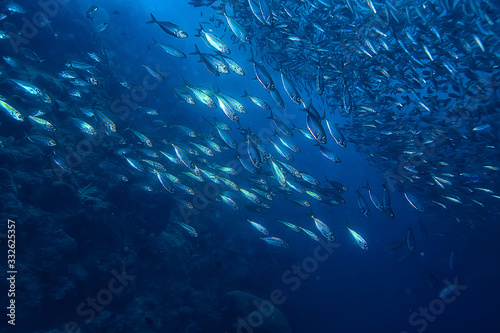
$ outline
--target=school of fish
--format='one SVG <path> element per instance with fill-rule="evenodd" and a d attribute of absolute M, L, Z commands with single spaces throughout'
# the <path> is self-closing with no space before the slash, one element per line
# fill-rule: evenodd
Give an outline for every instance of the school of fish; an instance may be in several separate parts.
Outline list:
<path fill-rule="evenodd" d="M 336 241 L 332 222 L 325 216 L 315 216 L 311 208 L 313 201 L 339 207 L 346 203 L 343 195 L 348 189 L 339 181 L 317 179 L 306 170 L 298 170 L 293 163 L 303 150 L 318 151 L 318 163 L 328 166 L 341 163 L 343 151 L 348 147 L 364 154 L 386 179 L 385 184 L 372 187 L 361 177 L 356 193 L 359 216 L 370 217 L 372 205 L 391 219 L 397 218 L 391 205 L 391 195 L 401 195 L 418 214 L 445 214 L 474 226 L 481 214 L 493 214 L 500 197 L 494 186 L 498 182 L 500 167 L 497 150 L 500 100 L 500 6 L 490 0 L 373 1 L 351 0 L 253 0 L 237 1 L 191 0 L 190 5 L 212 12 L 211 18 L 199 22 L 196 36 L 191 36 L 181 27 L 182 21 L 174 16 L 160 17 L 153 13 L 143 20 L 150 29 L 160 29 L 166 34 L 163 40 L 148 39 L 170 57 L 199 59 L 200 69 L 217 77 L 230 74 L 255 77 L 255 84 L 262 86 L 262 95 L 249 95 L 243 85 L 239 96 L 231 96 L 215 86 L 203 86 L 185 79 L 168 92 L 193 109 L 211 111 L 203 128 L 192 128 L 190 123 L 161 120 L 162 111 L 140 105 L 132 111 L 134 121 L 122 122 L 124 115 L 109 111 L 112 98 L 105 92 L 113 79 L 124 92 L 137 93 L 145 89 L 129 78 L 112 74 L 112 54 L 99 40 L 110 25 L 105 23 L 94 26 L 95 49 L 71 58 L 56 73 L 48 70 L 44 73 L 53 83 L 53 90 L 34 84 L 31 68 L 43 71 L 43 51 L 21 47 L 19 57 L 3 55 L 2 78 L 20 98 L 0 97 L 1 122 L 29 122 L 24 139 L 47 150 L 48 161 L 59 173 L 71 174 L 76 161 L 87 155 L 84 150 L 69 156 L 63 148 L 69 131 L 112 148 L 112 154 L 102 152 L 98 165 L 110 178 L 127 183 L 131 177 L 146 191 L 168 191 L 181 211 L 174 223 L 194 237 L 198 237 L 196 227 L 180 220 L 186 211 L 194 209 L 192 200 L 201 184 L 211 184 L 217 191 L 210 204 L 233 210 L 245 209 L 252 214 L 291 203 L 305 208 L 303 222 L 242 220 L 255 230 L 255 237 L 270 245 L 287 248 L 288 242 L 269 233 L 267 224 L 301 232 L 314 240 Z M 246 118 L 255 110 L 266 113 L 273 124 L 274 136 L 262 138 L 257 135 L 259 129 L 246 126 Z M 167 78 L 151 64 L 137 63 L 137 69 L 160 85 Z M 363 250 L 370 250 L 367 241 L 347 224 L 341 232 Z M 254 71 L 246 74 L 230 50 L 245 50 Z M 24 12 L 22 6 L 12 3 L 1 8 L 3 21 Z M 290 124 L 276 114 L 285 107 L 288 113 L 297 113 L 300 123 Z M 175 45 L 176 39 L 192 38 L 193 50 L 182 50 Z M 413 254 L 415 242 L 411 226 L 405 239 L 408 248 Z M 84 14 L 91 22 L 99 8 L 93 5 Z M 308 146 L 295 144 L 296 135 L 311 141 Z M 11 31 L 0 31 L 0 39 L 16 38 Z M 52 110 L 63 108 L 65 116 L 55 116 Z M 295 108 L 287 107 L 284 98 L 292 102 Z M 44 27 L 53 31 L 49 22 Z"/>

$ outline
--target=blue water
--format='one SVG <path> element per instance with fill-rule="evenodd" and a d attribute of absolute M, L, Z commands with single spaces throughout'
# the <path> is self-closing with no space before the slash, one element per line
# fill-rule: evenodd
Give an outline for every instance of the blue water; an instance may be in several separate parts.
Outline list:
<path fill-rule="evenodd" d="M 241 207 L 237 212 L 220 203 L 212 202 L 187 219 L 200 236 L 193 238 L 171 221 L 170 214 L 178 210 L 171 196 L 155 183 L 154 192 L 144 192 L 139 186 L 147 182 L 135 174 L 129 182 L 110 187 L 105 187 L 109 177 L 96 165 L 101 161 L 118 161 L 112 152 L 99 146 L 74 169 L 74 175 L 61 179 L 77 192 L 91 183 L 104 189 L 91 195 L 109 204 L 101 210 L 82 200 L 75 203 L 58 188 L 46 198 L 37 196 L 36 191 L 56 180 L 53 176 L 46 184 L 41 172 L 52 172 L 51 151 L 43 148 L 31 158 L 17 163 L 2 162 L 3 175 L 11 174 L 20 187 L 24 210 L 14 210 L 5 205 L 1 213 L 2 223 L 9 218 L 18 221 L 17 236 L 18 241 L 17 316 L 16 328 L 9 325 L 4 314 L 0 326 L 4 332 L 183 332 L 274 332 L 259 324 L 230 327 L 240 319 L 228 313 L 224 295 L 233 290 L 241 290 L 265 300 L 271 300 L 273 292 L 283 293 L 276 305 L 286 318 L 293 332 L 498 332 L 500 325 L 495 317 L 500 306 L 497 215 L 477 215 L 481 223 L 460 222 L 432 207 L 421 213 L 412 208 L 400 192 L 391 190 L 392 206 L 397 219 L 391 220 L 372 206 L 366 191 L 362 192 L 373 214 L 369 219 L 360 214 L 355 190 L 367 182 L 381 196 L 387 168 L 374 165 L 348 141 L 348 148 L 340 150 L 331 139 L 328 146 L 340 155 L 342 164 L 334 164 L 322 157 L 318 148 L 295 131 L 294 141 L 303 149 L 292 165 L 322 181 L 326 176 L 347 186 L 346 205 L 335 207 L 316 203 L 314 199 L 301 195 L 310 201 L 315 215 L 330 226 L 338 239 L 330 254 L 302 233 L 295 233 L 275 221 L 281 219 L 306 227 L 320 235 L 310 217 L 310 209 L 293 205 L 278 193 L 269 210 L 256 214 Z M 229 122 L 219 109 L 213 110 L 198 103 L 194 106 L 177 101 L 169 87 L 181 87 L 184 79 L 195 85 L 215 87 L 243 102 L 249 113 L 241 116 L 241 127 L 251 127 L 256 134 L 274 133 L 268 113 L 240 97 L 244 91 L 265 98 L 276 115 L 285 114 L 285 120 L 305 129 L 305 113 L 289 100 L 281 85 L 279 73 L 268 68 L 286 104 L 286 111 L 279 110 L 254 76 L 249 45 L 245 51 L 230 43 L 231 55 L 245 70 L 245 78 L 232 74 L 215 77 L 193 55 L 180 59 L 169 56 L 152 43 L 152 39 L 173 45 L 188 54 L 194 51 L 194 43 L 208 52 L 201 39 L 194 37 L 199 22 L 208 21 L 215 11 L 206 7 L 195 8 L 180 0 L 158 1 L 73 1 L 61 6 L 50 20 L 57 39 L 44 28 L 24 45 L 47 60 L 34 67 L 55 77 L 69 60 L 90 61 L 85 52 L 100 52 L 94 40 L 93 29 L 99 23 L 107 22 L 111 25 L 99 36 L 99 43 L 106 48 L 112 61 L 101 89 L 106 97 L 86 95 L 87 99 L 105 99 L 107 109 L 123 136 L 132 141 L 126 127 L 151 128 L 149 116 L 132 111 L 121 120 L 113 113 L 108 104 L 116 99 L 123 108 L 122 96 L 131 96 L 118 82 L 124 80 L 140 84 L 147 74 L 141 64 L 146 64 L 161 71 L 166 80 L 148 91 L 145 98 L 132 102 L 157 109 L 161 119 L 170 124 L 184 125 L 198 132 L 213 132 L 203 117 Z M 110 287 L 109 283 L 123 268 L 134 277 L 99 310 L 85 312 L 90 306 L 78 307 Z M 18 142 L 9 148 L 13 152 L 31 143 L 24 138 L 34 130 L 27 125 L 19 125 L 2 116 L 0 130 L 1 141 L 10 136 Z M 264 224 L 273 236 L 285 239 L 291 245 L 288 249 L 266 245 L 246 222 L 246 217 Z M 147 24 L 149 13 L 180 25 L 190 36 L 185 39 L 176 39 L 165 34 L 157 25 Z M 448 305 L 438 297 L 447 280 L 462 285 Z M 370 251 L 364 251 L 356 245 L 345 228 L 346 222 L 369 242 Z M 150 137 L 167 137 L 171 140 L 187 140 L 178 131 L 146 130 Z M 64 147 L 75 147 L 84 137 L 73 128 L 75 135 L 62 139 L 57 151 L 65 153 Z M 239 166 L 234 151 L 225 151 L 216 157 L 218 164 Z M 406 238 L 409 226 L 415 235 L 416 249 L 411 256 L 399 263 L 408 253 Z M 1 44 L 2 54 L 23 59 L 4 39 Z M 203 24 L 229 43 L 231 31 Z M 39 3 L 23 1 L 28 17 L 41 9 Z M 92 4 L 99 8 L 92 23 L 84 14 Z M 8 284 L 2 284 L 2 308 L 6 308 Z M 16 72 L 2 63 L 2 80 Z M 243 138 L 232 122 L 231 136 L 241 142 Z M 457 260 L 454 270 L 449 268 L 449 257 L 454 250 Z M 430 272 L 439 282 L 439 288 L 432 287 L 427 277 Z M 20 28 L 23 15 L 6 19 Z M 387 248 L 396 241 L 405 243 L 393 252 Z M 346 120 L 333 114 L 329 118 L 342 125 Z M 433 306 L 428 318 L 418 312 Z M 201 192 L 207 189 L 202 185 L 188 183 Z M 81 103 L 66 99 L 69 109 Z M 314 255 L 319 252 L 327 257 L 322 262 Z M 176 238 L 165 241 L 162 231 Z M 8 83 L 2 82 L 2 89 L 9 93 Z M 425 226 L 426 236 L 422 233 L 419 221 Z M 240 168 L 244 178 L 252 176 Z M 257 321 L 263 311 L 254 313 Z"/>

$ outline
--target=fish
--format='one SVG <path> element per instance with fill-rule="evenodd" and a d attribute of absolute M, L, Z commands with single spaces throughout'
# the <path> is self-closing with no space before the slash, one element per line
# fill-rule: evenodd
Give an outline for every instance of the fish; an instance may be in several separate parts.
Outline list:
<path fill-rule="evenodd" d="M 32 61 L 43 63 L 43 62 L 47 60 L 45 59 L 40 58 L 38 54 L 37 54 L 32 50 L 24 47 L 20 47 L 19 49 L 24 56 L 28 59 Z"/>
<path fill-rule="evenodd" d="M 278 247 L 288 248 L 290 246 L 285 241 L 279 238 L 275 237 L 264 237 L 259 239 L 264 240 L 267 244 L 272 245 Z"/>
<path fill-rule="evenodd" d="M 205 31 L 200 22 L 200 29 L 197 29 L 198 35 L 197 33 L 196 37 L 201 37 L 204 41 L 207 46 L 212 49 L 223 54 L 230 54 L 231 52 L 229 48 L 220 38 L 209 32 Z"/>
<path fill-rule="evenodd" d="M 98 110 L 94 110 L 93 114 L 100 120 L 108 132 L 112 133 L 116 132 L 116 126 L 114 122 L 104 113 Z"/>
<path fill-rule="evenodd" d="M 239 24 L 237 20 L 227 15 L 225 7 L 225 4 L 222 4 L 222 12 L 221 12 L 217 14 L 222 15 L 225 17 L 227 24 L 230 28 L 233 33 L 241 42 L 246 43 L 250 43 L 250 37 L 244 28 Z"/>
<path fill-rule="evenodd" d="M 241 97 L 246 97 L 250 98 L 253 103 L 261 108 L 261 109 L 266 110 L 271 110 L 271 108 L 264 100 L 259 97 L 251 95 L 249 95 L 244 89 L 244 95 Z"/>
<path fill-rule="evenodd" d="M 143 134 L 133 129 L 128 128 L 125 130 L 128 130 L 137 137 L 136 138 L 140 140 L 140 142 L 147 146 L 148 147 L 153 147 L 151 140 Z"/>
<path fill-rule="evenodd" d="M 454 292 L 457 287 L 455 284 L 450 284 L 443 288 L 439 293 L 439 298 L 447 298 Z"/>
<path fill-rule="evenodd" d="M 148 73 L 159 81 L 164 81 L 164 76 L 158 71 L 154 69 L 147 65 L 143 64 L 141 65 L 146 69 Z"/>
<path fill-rule="evenodd" d="M 53 139 L 49 137 L 42 135 L 30 135 L 26 137 L 28 138 L 28 140 L 38 145 L 43 146 L 52 147 L 56 145 L 56 141 Z"/>
<path fill-rule="evenodd" d="M 450 271 L 451 270 L 454 270 L 456 266 L 456 258 L 455 251 L 452 251 L 450 254 L 448 267 Z"/>
<path fill-rule="evenodd" d="M 330 229 L 326 224 L 315 217 L 312 210 L 311 211 L 310 217 L 314 220 L 316 227 L 324 237 L 328 240 L 332 242 L 335 242 L 336 239 L 334 234 L 332 233 Z"/>
<path fill-rule="evenodd" d="M 82 132 L 90 135 L 93 136 L 97 135 L 97 132 L 91 125 L 84 121 L 78 118 L 71 118 L 71 119 L 77 128 L 78 127 Z"/>
<path fill-rule="evenodd" d="M 300 232 L 301 228 L 296 225 L 292 223 L 285 221 L 281 220 L 277 220 L 281 223 L 287 227 L 295 232 Z"/>
<path fill-rule="evenodd" d="M 98 7 L 96 6 L 90 6 L 86 11 L 86 17 L 91 20 L 93 20 L 95 14 L 98 10 Z"/>
<path fill-rule="evenodd" d="M 371 212 L 367 203 L 365 199 L 359 191 L 359 187 L 356 191 L 358 205 L 362 213 L 365 217 L 370 217 L 371 213 Z"/>
<path fill-rule="evenodd" d="M 245 73 L 242 67 L 233 59 L 229 57 L 222 54 L 221 53 L 221 58 L 228 68 L 235 73 L 240 76 L 245 76 Z"/>
<path fill-rule="evenodd" d="M 268 230 L 265 227 L 258 223 L 247 219 L 247 223 L 248 221 L 252 226 L 254 228 L 261 233 L 266 236 L 270 235 L 269 234 Z"/>
<path fill-rule="evenodd" d="M 189 36 L 188 35 L 183 29 L 171 22 L 165 21 L 157 21 L 157 20 L 152 13 L 150 13 L 151 19 L 151 20 L 146 22 L 147 24 L 151 24 L 155 23 L 166 33 L 174 37 L 181 38 L 186 38 Z"/>
<path fill-rule="evenodd" d="M 24 91 L 32 95 L 39 96 L 43 96 L 43 92 L 37 87 L 27 82 L 26 82 L 19 80 L 14 79 L 10 79 L 10 81 L 14 83 Z"/>
<path fill-rule="evenodd" d="M 413 252 L 415 248 L 415 239 L 411 228 L 410 226 L 407 232 L 406 241 L 407 246 L 411 253 L 412 252 Z"/>
<path fill-rule="evenodd" d="M 409 193 L 405 192 L 404 195 L 405 197 L 412 207 L 416 209 L 417 211 L 422 212 L 424 211 L 424 207 L 423 207 L 418 199 L 413 195 Z"/>
<path fill-rule="evenodd" d="M 302 104 L 302 100 L 299 93 L 292 80 L 287 77 L 284 73 L 282 69 L 280 69 L 282 83 L 285 90 L 287 94 L 292 101 L 294 103 L 298 105 Z"/>
<path fill-rule="evenodd" d="M 154 45 L 156 45 L 158 46 L 164 51 L 168 54 L 175 57 L 180 58 L 186 58 L 186 54 L 180 50 L 171 45 L 167 44 L 161 44 L 159 43 L 153 38 Z"/>
<path fill-rule="evenodd" d="M 198 234 L 194 227 L 183 222 L 177 221 L 175 221 L 181 228 L 188 232 L 189 235 L 193 237 L 198 237 Z"/>
<path fill-rule="evenodd" d="M 386 207 L 384 203 L 377 194 L 372 191 L 370 187 L 368 181 L 366 185 L 364 188 L 368 190 L 370 199 L 373 204 L 378 210 L 382 211 L 386 210 Z"/>
<path fill-rule="evenodd" d="M 15 120 L 22 122 L 24 121 L 24 118 L 20 112 L 16 109 L 4 101 L 5 98 L 1 96 L 0 97 L 0 106 L 5 113 L 9 116 Z"/>
<path fill-rule="evenodd" d="M 334 155 L 333 151 L 328 148 L 328 147 L 317 144 L 316 145 L 320 147 L 321 154 L 329 160 L 335 163 L 341 163 L 341 159 L 335 154 Z"/>
<path fill-rule="evenodd" d="M 326 123 L 330 134 L 335 141 L 340 147 L 345 148 L 347 147 L 347 143 L 345 137 L 337 126 L 329 121 L 329 120 L 325 118 Z"/>
<path fill-rule="evenodd" d="M 271 119 L 273 122 L 277 130 L 286 136 L 292 137 L 294 136 L 290 128 L 281 120 L 274 117 L 272 110 L 271 111 L 271 115 L 266 119 Z"/>
<path fill-rule="evenodd" d="M 327 139 L 325 131 L 320 121 L 321 120 L 317 118 L 308 111 L 307 115 L 306 116 L 306 121 L 307 127 L 311 135 L 314 139 L 316 141 L 320 144 L 325 144 L 327 143 Z"/>
<path fill-rule="evenodd" d="M 264 66 L 255 61 L 253 57 L 249 60 L 253 64 L 254 72 L 258 81 L 259 81 L 266 91 L 270 92 L 275 89 L 275 85 L 273 80 L 271 76 Z"/>
<path fill-rule="evenodd" d="M 353 230 L 348 227 L 348 222 L 347 222 L 345 227 L 347 228 L 351 235 L 354 240 L 358 246 L 362 249 L 366 251 L 369 251 L 369 247 L 367 243 L 363 237 Z"/>
<path fill-rule="evenodd" d="M 195 52 L 191 53 L 193 55 L 199 55 L 200 59 L 200 60 L 205 66 L 209 72 L 215 76 L 219 76 L 221 74 L 229 74 L 229 69 L 223 61 L 212 55 L 207 53 L 202 53 L 199 49 L 197 45 L 195 43 Z"/>
<path fill-rule="evenodd" d="M 34 125 L 39 127 L 45 130 L 52 132 L 56 131 L 56 127 L 53 124 L 46 120 L 38 117 L 32 116 L 28 116 L 29 121 Z"/>
<path fill-rule="evenodd" d="M 300 227 L 299 226 L 300 230 L 301 230 L 305 232 L 309 237 L 316 241 L 320 241 L 320 238 L 313 232 L 307 229 Z"/>
<path fill-rule="evenodd" d="M 250 160 L 252 164 L 256 169 L 260 169 L 262 165 L 262 159 L 259 151 L 257 147 L 255 142 L 252 139 L 250 134 L 252 133 L 250 127 L 249 127 L 246 134 L 247 138 L 247 153 Z"/>
<path fill-rule="evenodd" d="M 105 30 L 110 26 L 110 24 L 106 22 L 105 22 L 98 25 L 94 28 L 94 34 L 97 35 L 101 33 Z"/>

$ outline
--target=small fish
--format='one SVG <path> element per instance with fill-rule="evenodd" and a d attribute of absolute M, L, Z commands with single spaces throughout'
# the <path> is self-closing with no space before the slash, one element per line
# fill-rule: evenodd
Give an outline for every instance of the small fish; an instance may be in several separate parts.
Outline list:
<path fill-rule="evenodd" d="M 112 120 L 106 115 L 102 112 L 97 110 L 94 110 L 94 114 L 104 125 L 106 129 L 110 132 L 116 132 L 116 126 Z"/>
<path fill-rule="evenodd" d="M 267 244 L 279 247 L 288 248 L 289 246 L 285 241 L 279 238 L 275 237 L 265 237 L 260 239 L 266 242 Z"/>
<path fill-rule="evenodd" d="M 153 147 L 152 143 L 148 137 L 147 137 L 143 134 L 133 129 L 128 128 L 125 130 L 128 130 L 134 134 L 143 144 L 151 148 L 152 147 Z"/>
<path fill-rule="evenodd" d="M 424 209 L 420 202 L 416 197 L 409 193 L 405 192 L 404 195 L 407 200 L 413 208 L 414 208 L 418 211 L 423 212 L 424 210 Z"/>
<path fill-rule="evenodd" d="M 45 130 L 50 131 L 52 132 L 56 130 L 55 126 L 46 120 L 44 119 L 33 116 L 28 116 L 29 120 L 33 125 L 38 126 L 44 129 Z"/>
<path fill-rule="evenodd" d="M 141 163 L 131 158 L 124 156 L 124 157 L 129 165 L 133 167 L 136 170 L 141 172 L 145 170 L 144 169 Z"/>
<path fill-rule="evenodd" d="M 269 233 L 267 229 L 263 226 L 260 224 L 256 222 L 250 221 L 252 220 L 247 219 L 247 223 L 248 221 L 252 226 L 253 227 L 258 231 L 267 236 Z"/>
<path fill-rule="evenodd" d="M 13 107 L 4 101 L 4 97 L 0 96 L 0 107 L 12 118 L 18 121 L 24 121 L 22 114 Z"/>
<path fill-rule="evenodd" d="M 440 291 L 439 296 L 441 298 L 447 298 L 454 292 L 457 287 L 455 284 L 452 284 L 445 287 Z"/>
<path fill-rule="evenodd" d="M 371 213 L 371 212 L 367 203 L 365 199 L 359 191 L 359 187 L 356 191 L 358 205 L 361 211 L 365 217 L 370 217 Z"/>
<path fill-rule="evenodd" d="M 311 213 L 310 217 L 314 220 L 316 227 L 326 239 L 332 242 L 335 242 L 335 237 L 333 233 L 332 233 L 330 229 L 326 224 L 315 217 L 314 216 L 312 211 L 311 209 Z"/>
<path fill-rule="evenodd" d="M 95 6 L 91 6 L 87 9 L 86 14 L 86 16 L 88 19 L 93 20 L 94 16 L 95 12 L 96 13 L 98 9 L 99 8 Z"/>
<path fill-rule="evenodd" d="M 149 24 L 154 23 L 158 24 L 163 31 L 170 35 L 174 37 L 180 38 L 184 38 L 188 37 L 188 34 L 182 29 L 178 26 L 173 23 L 165 21 L 157 21 L 155 17 L 150 12 L 151 20 L 147 22 L 145 22 Z"/>
<path fill-rule="evenodd" d="M 449 270 L 454 270 L 456 265 L 456 258 L 455 251 L 452 251 L 449 258 L 449 266 L 448 264 Z"/>
<path fill-rule="evenodd" d="M 178 221 L 174 222 L 176 223 L 186 231 L 193 237 L 198 237 L 198 234 L 194 228 L 194 227 L 191 226 L 183 222 Z"/>
<path fill-rule="evenodd" d="M 258 106 L 262 109 L 266 110 L 270 110 L 271 108 L 264 100 L 259 97 L 255 96 L 249 95 L 245 89 L 244 91 L 244 95 L 241 97 L 246 97 L 250 98 L 253 103 Z"/>
<path fill-rule="evenodd" d="M 154 69 L 144 64 L 141 65 L 147 70 L 149 74 L 156 78 L 158 81 L 162 81 L 164 80 L 164 76 L 161 73 Z"/>
<path fill-rule="evenodd" d="M 372 191 L 370 187 L 368 181 L 366 185 L 364 188 L 368 190 L 369 194 L 369 196 L 373 204 L 378 210 L 383 211 L 385 210 L 385 206 L 383 202 L 377 194 Z"/>
<path fill-rule="evenodd" d="M 278 221 L 286 226 L 295 232 L 300 232 L 300 227 L 296 226 L 296 225 L 289 222 L 284 221 L 282 220 L 278 220 Z"/>
<path fill-rule="evenodd" d="M 355 241 L 358 246 L 362 249 L 368 251 L 369 249 L 368 245 L 364 238 L 356 232 L 348 227 L 348 223 L 346 223 L 346 227 Z"/>
<path fill-rule="evenodd" d="M 406 241 L 408 249 L 412 252 L 414 251 L 415 247 L 415 241 L 413 233 L 411 227 L 409 227 L 407 234 Z"/>
<path fill-rule="evenodd" d="M 200 22 L 200 29 L 197 29 L 198 33 L 197 37 L 201 37 L 204 41 L 207 46 L 223 54 L 230 54 L 231 52 L 228 46 L 223 42 L 218 37 L 211 33 L 205 31 Z"/>
<path fill-rule="evenodd" d="M 300 230 L 304 231 L 309 237 L 310 237 L 314 240 L 316 241 L 320 241 L 320 238 L 313 232 L 307 229 L 300 227 L 299 226 Z"/>
<path fill-rule="evenodd" d="M 158 43 L 153 37 L 154 45 L 157 45 L 166 52 L 166 53 L 175 57 L 182 58 L 186 58 L 186 54 L 184 53 L 180 50 L 168 44 L 162 44 Z"/>
<path fill-rule="evenodd" d="M 32 136 L 27 136 L 28 140 L 38 145 L 51 147 L 56 145 L 56 144 L 55 140 L 49 137 L 41 135 L 30 135 Z"/>
<path fill-rule="evenodd" d="M 29 49 L 24 47 L 20 47 L 20 50 L 23 55 L 28 59 L 32 61 L 40 62 L 41 63 L 45 61 L 47 59 L 43 59 L 38 56 L 35 52 Z"/>
<path fill-rule="evenodd" d="M 97 135 L 97 132 L 91 125 L 84 121 L 80 119 L 76 118 L 71 118 L 71 119 L 75 125 L 76 126 L 84 133 L 94 136 L 95 135 Z"/>
<path fill-rule="evenodd" d="M 105 22 L 98 25 L 94 28 L 94 33 L 97 35 L 101 33 L 105 30 L 110 26 L 110 24 L 106 22 Z"/>
<path fill-rule="evenodd" d="M 325 119 L 329 132 L 335 141 L 340 147 L 345 148 L 347 147 L 347 144 L 346 140 L 344 136 L 338 127 L 327 119 Z"/>

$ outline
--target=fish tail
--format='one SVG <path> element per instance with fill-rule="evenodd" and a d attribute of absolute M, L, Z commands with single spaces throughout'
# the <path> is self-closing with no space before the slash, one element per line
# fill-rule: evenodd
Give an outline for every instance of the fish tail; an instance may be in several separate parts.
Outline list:
<path fill-rule="evenodd" d="M 153 23 L 157 23 L 157 21 L 153 14 L 151 13 L 150 12 L 151 20 L 146 22 L 148 24 Z"/>
<path fill-rule="evenodd" d="M 271 109 L 270 113 L 271 111 L 271 115 L 268 117 L 265 118 L 267 119 L 273 119 L 274 121 L 273 113 Z"/>
<path fill-rule="evenodd" d="M 226 15 L 225 3 L 222 3 L 221 6 L 221 12 L 217 12 L 218 15 Z"/>
<path fill-rule="evenodd" d="M 361 187 L 364 188 L 368 190 L 370 190 L 369 184 L 368 180 L 366 186 Z"/>
<path fill-rule="evenodd" d="M 244 90 L 244 95 L 241 96 L 243 97 L 248 97 L 249 96 L 246 90 Z"/>
<path fill-rule="evenodd" d="M 200 22 L 199 24 L 200 28 L 199 29 L 195 29 L 197 32 L 198 33 L 194 36 L 197 37 L 201 37 L 201 33 L 203 30 L 202 24 Z"/>
<path fill-rule="evenodd" d="M 201 53 L 196 43 L 194 44 L 195 46 L 195 52 L 190 53 L 190 55 L 196 55 Z"/>

